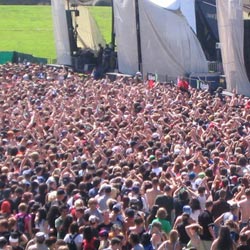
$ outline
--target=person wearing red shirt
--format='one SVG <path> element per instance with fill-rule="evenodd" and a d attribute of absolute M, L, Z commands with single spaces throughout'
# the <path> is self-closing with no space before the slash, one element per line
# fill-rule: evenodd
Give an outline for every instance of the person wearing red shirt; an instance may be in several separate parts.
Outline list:
<path fill-rule="evenodd" d="M 188 94 L 190 98 L 191 93 L 190 95 L 189 89 L 189 85 L 188 81 L 185 80 L 184 77 L 180 77 L 179 79 L 178 77 L 177 85 L 178 89 L 179 89 L 183 92 L 188 93 Z"/>

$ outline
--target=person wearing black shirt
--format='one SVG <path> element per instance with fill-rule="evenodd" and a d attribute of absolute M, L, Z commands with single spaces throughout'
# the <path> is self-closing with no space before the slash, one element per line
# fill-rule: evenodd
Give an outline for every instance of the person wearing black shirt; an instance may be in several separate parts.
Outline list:
<path fill-rule="evenodd" d="M 173 216 L 174 206 L 174 200 L 172 196 L 172 190 L 170 186 L 168 185 L 167 184 L 164 188 L 164 194 L 158 195 L 157 196 L 155 200 L 155 205 L 158 205 L 158 207 L 164 207 L 167 211 L 167 220 L 171 222 L 174 218 L 171 217 L 172 214 Z"/>
<path fill-rule="evenodd" d="M 189 225 L 189 218 L 190 218 L 189 214 L 185 213 L 183 213 L 182 218 L 182 222 L 176 226 L 178 227 L 176 228 L 179 234 L 179 240 L 182 246 L 182 247 L 186 247 L 187 245 L 190 240 L 190 238 L 187 233 L 185 229 L 186 226 Z"/>
<path fill-rule="evenodd" d="M 203 228 L 203 232 L 200 236 L 200 238 L 202 241 L 203 245 L 206 250 L 210 250 L 210 248 L 214 239 L 216 238 L 215 235 L 213 228 L 213 223 L 214 223 L 212 214 L 211 212 L 213 208 L 213 202 L 211 201 L 207 201 L 205 205 L 205 210 L 200 214 L 198 218 L 198 222 Z"/>

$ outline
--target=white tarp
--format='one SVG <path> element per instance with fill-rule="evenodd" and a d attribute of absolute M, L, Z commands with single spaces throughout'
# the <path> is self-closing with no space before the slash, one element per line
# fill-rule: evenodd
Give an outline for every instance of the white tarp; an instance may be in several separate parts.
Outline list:
<path fill-rule="evenodd" d="M 77 22 L 78 26 L 77 30 L 78 34 L 77 39 L 78 37 L 77 43 L 78 47 L 86 49 L 87 48 L 89 48 L 95 51 L 99 50 L 98 44 L 102 44 L 103 46 L 105 45 L 105 41 L 102 35 L 101 34 L 99 29 L 97 25 L 88 8 L 84 6 L 78 6 L 78 9 L 80 14 L 77 18 Z"/>
<path fill-rule="evenodd" d="M 174 10 L 172 11 L 180 10 L 187 20 L 190 26 L 191 26 L 195 33 L 196 33 L 196 25 L 195 6 L 195 0 L 153 0 L 149 0 L 152 2 L 161 7 L 165 8 L 169 10 Z"/>
<path fill-rule="evenodd" d="M 148 72 L 155 73 L 162 75 L 167 75 L 170 79 L 175 78 L 181 75 L 189 74 L 193 72 L 200 73 L 208 72 L 208 65 L 204 53 L 196 36 L 181 13 L 168 10 L 160 7 L 154 4 L 150 1 L 144 0 L 146 1 L 139 1 L 141 40 L 142 62 L 142 67 L 144 75 Z"/>
<path fill-rule="evenodd" d="M 160 75 L 167 75 L 171 78 L 176 78 L 180 75 L 189 74 L 193 72 L 198 73 L 204 73 L 208 72 L 207 62 L 205 56 L 198 40 L 188 23 L 186 19 L 180 11 L 171 11 L 157 5 L 150 0 L 139 1 L 140 32 L 141 40 L 142 68 L 144 77 L 148 73 L 156 73 Z M 115 27 L 118 53 L 118 64 L 120 72 L 128 74 L 135 74 L 138 70 L 138 54 L 135 9 L 135 1 L 127 0 L 114 0 Z"/>
<path fill-rule="evenodd" d="M 160 0 L 149 0 L 153 3 L 154 3 L 160 7 L 167 8 L 165 9 L 172 10 L 179 10 L 181 7 L 181 0 L 164 0 L 166 1 Z"/>
<path fill-rule="evenodd" d="M 55 43 L 56 47 L 57 59 L 57 63 L 60 64 L 66 65 L 70 65 L 72 64 L 71 60 L 70 47 L 68 29 L 66 17 L 65 6 L 65 1 L 63 0 L 51 0 L 52 12 L 54 28 Z"/>
<path fill-rule="evenodd" d="M 181 0 L 181 11 L 182 13 L 185 17 L 187 19 L 188 23 L 195 33 L 196 33 L 196 21 L 195 4 L 195 0 Z"/>
<path fill-rule="evenodd" d="M 136 26 L 135 9 L 135 1 L 127 0 L 114 0 L 113 4 L 114 6 L 114 20 L 115 26 L 116 40 L 118 51 L 117 50 L 118 56 L 118 63 L 119 71 L 125 74 L 135 74 L 139 70 L 138 65 L 138 59 L 137 36 Z"/>
<path fill-rule="evenodd" d="M 244 31 L 242 11 L 242 0 L 216 0 L 217 8 L 217 15 L 222 57 L 224 71 L 226 76 L 227 90 L 231 92 L 236 89 L 236 93 L 245 95 L 250 96 L 250 84 L 247 77 L 245 68 L 243 51 Z"/>

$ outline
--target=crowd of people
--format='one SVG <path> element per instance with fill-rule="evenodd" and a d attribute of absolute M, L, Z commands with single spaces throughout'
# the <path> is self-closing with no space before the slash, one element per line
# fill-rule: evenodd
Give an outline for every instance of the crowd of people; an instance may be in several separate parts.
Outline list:
<path fill-rule="evenodd" d="M 152 85 L 140 79 L 118 77 L 112 82 L 107 78 L 96 80 L 90 76 L 83 76 L 66 68 L 25 63 L 0 65 L 0 249 L 21 250 L 49 250 L 179 250 L 183 249 L 202 250 L 239 250 L 250 249 L 250 106 L 250 98 L 235 94 L 224 96 L 220 90 L 212 96 L 209 92 L 190 88 L 184 91 L 176 85 L 156 82 Z"/>

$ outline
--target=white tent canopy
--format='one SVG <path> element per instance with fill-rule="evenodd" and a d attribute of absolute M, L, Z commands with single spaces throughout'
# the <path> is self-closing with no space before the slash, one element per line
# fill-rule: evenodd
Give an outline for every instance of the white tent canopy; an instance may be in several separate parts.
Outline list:
<path fill-rule="evenodd" d="M 141 49 L 142 61 L 142 71 L 145 76 L 148 73 L 156 73 L 159 75 L 166 75 L 171 78 L 176 78 L 180 75 L 190 74 L 191 72 L 202 73 L 208 72 L 207 63 L 205 56 L 198 40 L 195 34 L 182 13 L 179 9 L 178 3 L 183 1 L 177 1 L 176 5 L 170 5 L 178 9 L 170 10 L 164 8 L 151 0 L 138 1 L 139 5 L 140 31 L 141 42 L 138 47 L 137 31 L 136 33 L 135 1 L 127 0 L 114 0 L 114 7 L 115 27 L 118 52 L 118 63 L 120 72 L 128 74 L 135 74 L 138 70 L 138 57 L 139 49 Z M 191 0 L 184 0 L 190 3 Z"/>
<path fill-rule="evenodd" d="M 175 11 L 180 10 L 187 20 L 189 24 L 196 33 L 196 26 L 195 7 L 195 1 L 193 0 L 168 0 L 164 1 L 160 0 L 150 0 L 150 1 L 158 6 L 159 6 L 166 9 Z"/>

